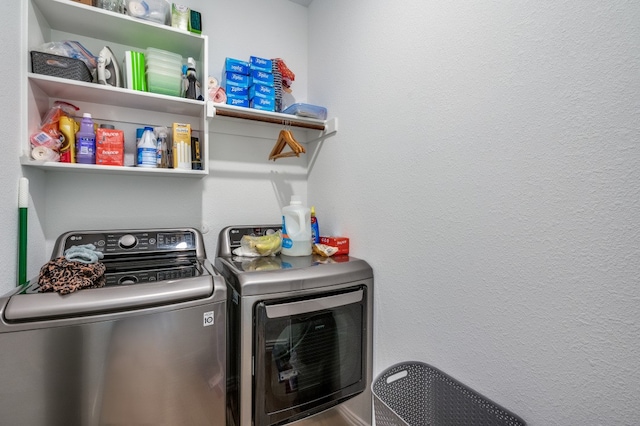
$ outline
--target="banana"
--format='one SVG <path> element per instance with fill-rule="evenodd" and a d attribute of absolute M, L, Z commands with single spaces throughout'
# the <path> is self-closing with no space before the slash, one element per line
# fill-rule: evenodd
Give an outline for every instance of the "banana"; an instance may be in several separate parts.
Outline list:
<path fill-rule="evenodd" d="M 281 248 L 281 237 L 280 233 L 276 233 L 257 237 L 247 237 L 249 241 L 249 247 L 256 250 L 260 255 L 266 255 L 275 254 L 279 252 Z"/>

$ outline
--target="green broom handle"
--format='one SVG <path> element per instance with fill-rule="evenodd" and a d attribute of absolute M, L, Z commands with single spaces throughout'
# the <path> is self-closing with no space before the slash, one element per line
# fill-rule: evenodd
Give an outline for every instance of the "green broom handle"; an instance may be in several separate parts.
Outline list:
<path fill-rule="evenodd" d="M 27 228 L 28 208 L 19 208 L 19 264 L 18 285 L 21 285 L 27 282 L 26 274 L 27 264 Z"/>
<path fill-rule="evenodd" d="M 23 177 L 19 181 L 18 199 L 19 217 L 19 229 L 18 266 L 18 281 L 17 285 L 19 286 L 27 282 L 26 273 L 27 265 L 27 222 L 28 214 L 29 182 L 27 178 Z"/>

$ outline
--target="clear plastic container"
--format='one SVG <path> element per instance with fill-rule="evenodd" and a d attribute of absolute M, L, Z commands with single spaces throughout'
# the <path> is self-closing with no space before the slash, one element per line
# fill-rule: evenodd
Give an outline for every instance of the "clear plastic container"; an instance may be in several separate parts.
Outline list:
<path fill-rule="evenodd" d="M 301 117 L 313 118 L 315 119 L 326 120 L 327 116 L 327 109 L 323 107 L 309 104 L 301 103 L 296 103 L 291 105 L 281 112 L 286 114 L 290 114 L 295 115 Z"/>
<path fill-rule="evenodd" d="M 182 65 L 174 64 L 170 64 L 166 62 L 162 61 L 155 60 L 146 61 L 145 71 L 148 72 L 152 71 L 153 72 L 157 71 L 167 73 L 179 74 L 180 76 L 182 73 Z"/>
<path fill-rule="evenodd" d="M 145 56 L 154 59 L 158 59 L 167 61 L 172 62 L 177 62 L 182 64 L 184 58 L 179 54 L 164 50 L 151 47 L 147 48 Z"/>
<path fill-rule="evenodd" d="M 182 77 L 181 73 L 174 73 L 162 71 L 147 71 L 147 87 L 149 92 L 174 96 L 180 96 L 181 91 Z"/>
<path fill-rule="evenodd" d="M 149 92 L 173 96 L 180 96 L 182 91 L 182 72 L 183 60 L 182 55 L 167 51 L 149 47 L 145 54 L 145 64 L 147 80 L 147 86 Z"/>
<path fill-rule="evenodd" d="M 162 24 L 168 24 L 170 20 L 170 4 L 165 0 L 128 0 L 126 5 L 127 14 L 133 17 L 151 21 Z"/>

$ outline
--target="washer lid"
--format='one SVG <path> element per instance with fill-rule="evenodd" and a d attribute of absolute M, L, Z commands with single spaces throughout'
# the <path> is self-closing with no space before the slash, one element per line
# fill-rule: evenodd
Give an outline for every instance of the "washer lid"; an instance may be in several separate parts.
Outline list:
<path fill-rule="evenodd" d="M 184 279 L 161 281 L 139 285 L 128 285 L 81 290 L 64 296 L 57 293 L 29 293 L 29 289 L 32 285 L 19 294 L 11 296 L 4 311 L 4 319 L 10 322 L 17 322 L 49 318 L 66 318 L 126 311 L 148 307 L 167 305 L 187 301 L 207 298 L 213 295 L 216 287 L 214 280 L 222 280 L 220 276 L 205 275 Z M 226 299 L 226 292 L 220 291 L 220 299 Z"/>

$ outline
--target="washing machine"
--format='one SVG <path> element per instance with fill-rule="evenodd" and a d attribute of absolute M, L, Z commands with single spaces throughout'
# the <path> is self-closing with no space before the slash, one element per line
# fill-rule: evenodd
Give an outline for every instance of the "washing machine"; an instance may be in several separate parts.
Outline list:
<path fill-rule="evenodd" d="M 226 279 L 229 328 L 227 366 L 227 424 L 235 426 L 260 426 L 290 424 L 301 425 L 370 425 L 372 421 L 371 396 L 372 362 L 373 270 L 366 261 L 345 255 L 326 258 L 315 255 L 296 257 L 282 255 L 256 258 L 234 256 L 233 250 L 239 246 L 243 235 L 260 236 L 280 230 L 280 225 L 228 226 L 220 232 L 214 268 Z"/>
<path fill-rule="evenodd" d="M 58 425 L 206 425 L 217 426 L 225 424 L 226 386 L 226 284 L 207 259 L 201 234 L 195 228 L 166 229 L 74 231 L 60 235 L 55 245 L 51 259 L 59 257 L 71 246 L 93 244 L 103 255 L 105 284 L 102 288 L 84 289 L 68 294 L 41 292 L 38 277 L 0 298 L 0 378 L 0 411 L 2 424 L 39 426 Z"/>

